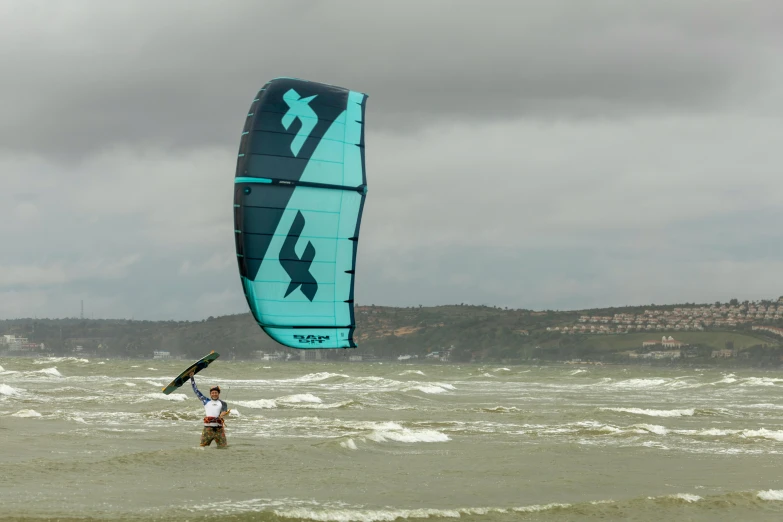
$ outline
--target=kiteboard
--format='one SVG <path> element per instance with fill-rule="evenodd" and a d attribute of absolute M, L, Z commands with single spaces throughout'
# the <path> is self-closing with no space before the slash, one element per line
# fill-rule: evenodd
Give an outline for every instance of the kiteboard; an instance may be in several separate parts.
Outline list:
<path fill-rule="evenodd" d="M 197 373 L 206 368 L 219 357 L 219 353 L 212 351 L 212 352 L 194 363 L 182 372 L 168 385 L 162 389 L 162 392 L 167 395 L 183 385 L 189 378 L 189 373 L 192 372 Z"/>

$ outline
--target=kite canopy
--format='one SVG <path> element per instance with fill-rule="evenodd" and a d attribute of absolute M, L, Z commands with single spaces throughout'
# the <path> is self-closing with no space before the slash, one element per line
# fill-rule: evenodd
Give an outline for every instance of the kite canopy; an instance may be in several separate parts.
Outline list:
<path fill-rule="evenodd" d="M 269 336 L 284 345 L 296 348 L 356 348 L 353 338 L 355 323 L 353 304 L 355 267 L 361 215 L 367 190 L 365 170 L 364 123 L 366 95 L 338 87 L 299 79 L 277 78 L 265 84 L 251 104 L 242 134 L 235 178 L 234 203 L 235 237 L 239 271 L 247 302 L 256 321 Z"/>

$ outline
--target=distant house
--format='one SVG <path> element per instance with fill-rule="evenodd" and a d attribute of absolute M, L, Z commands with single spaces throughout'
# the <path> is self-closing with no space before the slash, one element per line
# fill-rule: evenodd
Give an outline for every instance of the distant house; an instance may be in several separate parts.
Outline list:
<path fill-rule="evenodd" d="M 686 343 L 676 340 L 671 336 L 664 336 L 663 335 L 661 345 L 667 348 L 680 348 L 688 345 Z"/>
<path fill-rule="evenodd" d="M 774 327 L 768 326 L 760 326 L 754 325 L 751 330 L 758 331 L 765 331 L 771 333 L 775 335 L 783 336 L 783 328 Z"/>
<path fill-rule="evenodd" d="M 642 347 L 646 348 L 660 345 L 665 348 L 673 349 L 679 349 L 683 347 L 688 346 L 688 344 L 681 341 L 676 340 L 671 336 L 663 335 L 661 341 L 655 341 L 651 340 L 642 342 Z"/>
<path fill-rule="evenodd" d="M 13 335 L 3 335 L 0 339 L 0 344 L 8 346 L 9 351 L 31 351 L 43 347 L 37 343 L 32 343 L 26 338 Z"/>

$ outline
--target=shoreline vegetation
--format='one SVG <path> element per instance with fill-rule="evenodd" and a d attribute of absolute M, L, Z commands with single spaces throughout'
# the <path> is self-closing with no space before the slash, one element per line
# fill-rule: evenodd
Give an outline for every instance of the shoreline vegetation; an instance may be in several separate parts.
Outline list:
<path fill-rule="evenodd" d="M 528 364 L 644 364 L 649 365 L 783 368 L 783 297 L 771 300 L 700 304 L 655 305 L 567 311 L 539 311 L 464 304 L 426 307 L 355 306 L 357 349 L 341 350 L 299 350 L 285 348 L 264 335 L 249 313 L 208 318 L 200 321 L 165 321 L 67 318 L 59 319 L 20 318 L 0 320 L 0 356 L 66 356 L 118 358 L 196 359 L 214 349 L 230 360 L 375 361 Z"/>

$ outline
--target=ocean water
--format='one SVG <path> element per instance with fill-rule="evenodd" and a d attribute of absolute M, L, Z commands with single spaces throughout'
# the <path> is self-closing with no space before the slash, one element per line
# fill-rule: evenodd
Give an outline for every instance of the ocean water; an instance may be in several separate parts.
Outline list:
<path fill-rule="evenodd" d="M 196 377 L 202 391 L 217 383 L 233 411 L 227 422 L 228 449 L 198 447 L 203 409 L 188 385 L 168 396 L 159 392 L 188 362 L 172 361 L 3 357 L 0 368 L 0 521 L 47 520 L 271 521 L 276 520 L 339 521 L 443 520 L 494 521 L 686 520 L 693 521 L 783 521 L 783 373 L 737 370 L 554 366 L 544 367 L 491 365 L 218 361 Z"/>

